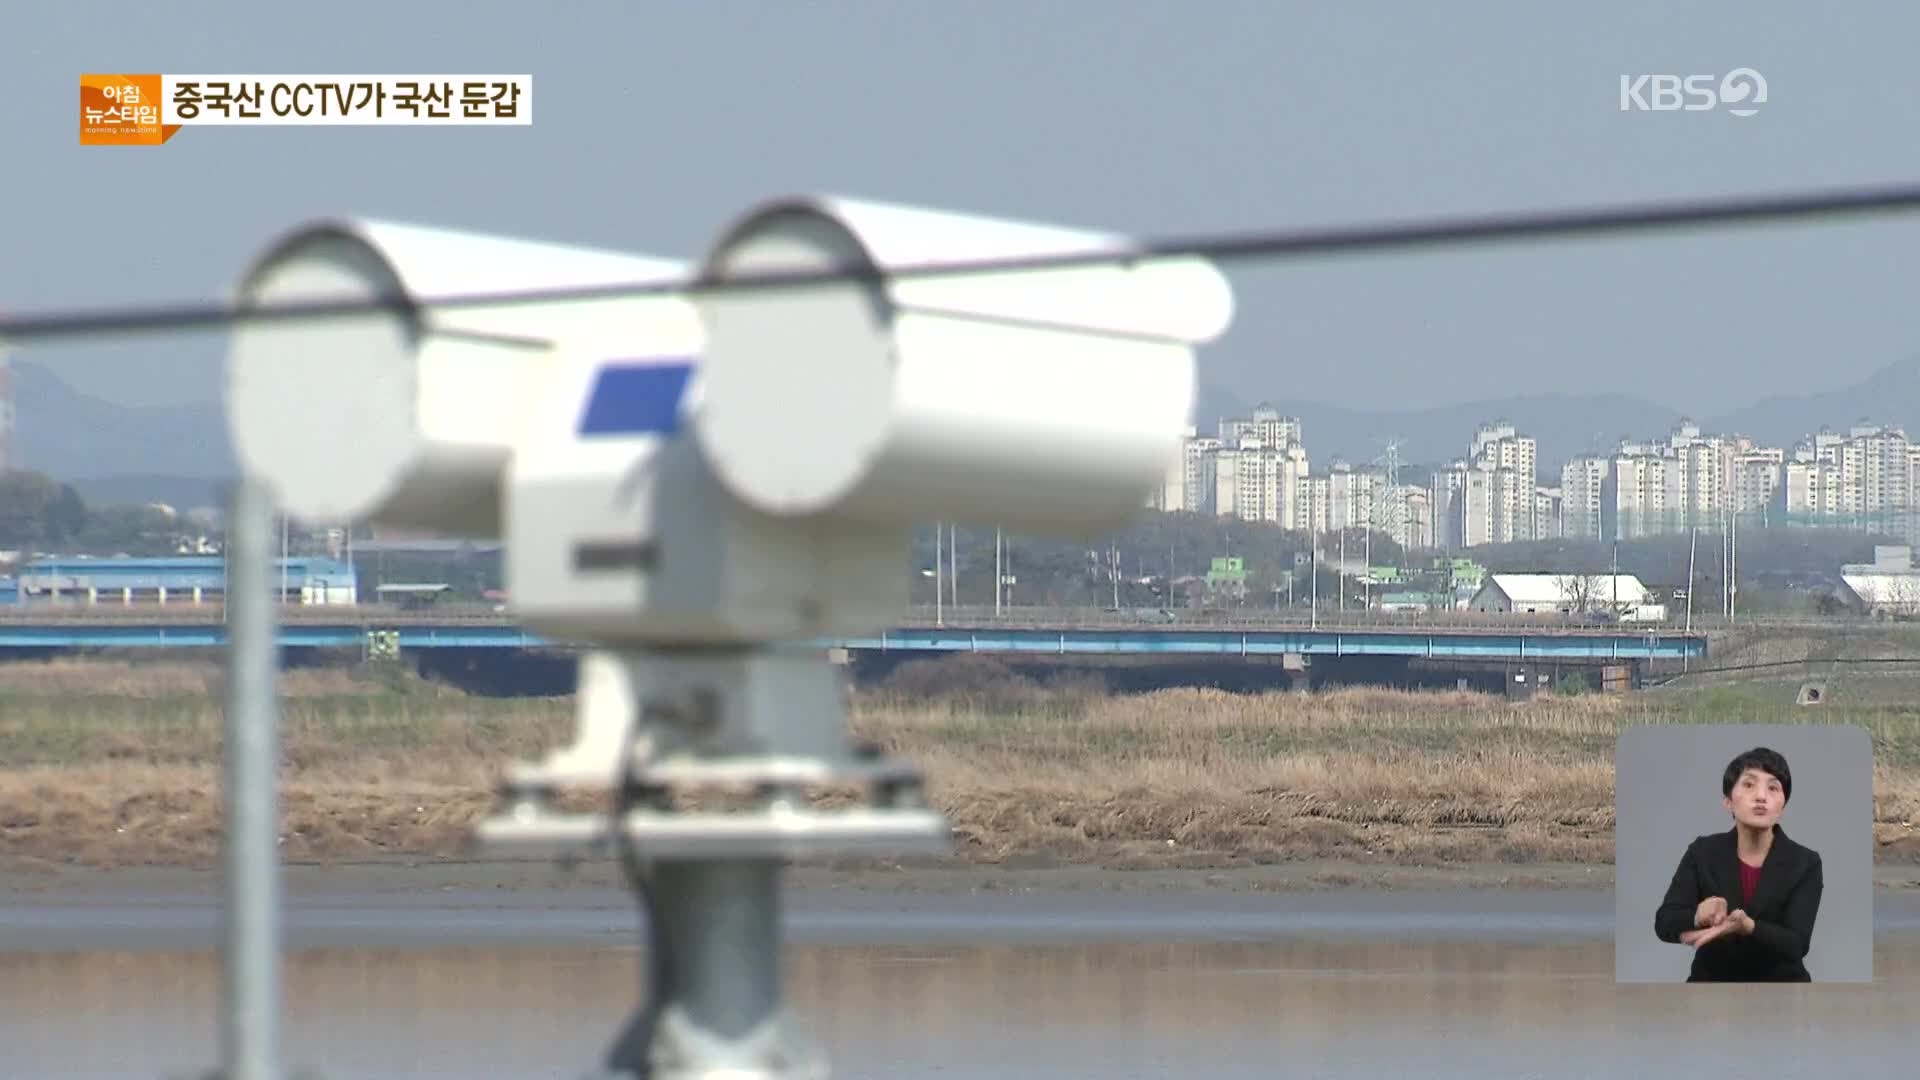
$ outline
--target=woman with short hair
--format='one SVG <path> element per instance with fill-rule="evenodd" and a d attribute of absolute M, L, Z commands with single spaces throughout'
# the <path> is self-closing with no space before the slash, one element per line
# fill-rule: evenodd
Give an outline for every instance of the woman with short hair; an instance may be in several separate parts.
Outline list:
<path fill-rule="evenodd" d="M 1735 822 L 1729 831 L 1697 837 L 1685 851 L 1655 917 L 1655 934 L 1663 942 L 1689 945 L 1695 952 L 1688 982 L 1811 982 L 1804 960 L 1808 953 L 1823 889 L 1822 863 L 1818 852 L 1790 840 L 1778 824 L 1793 789 L 1790 768 L 1781 753 L 1762 747 L 1740 754 L 1729 763 L 1722 776 L 1723 804 Z"/>

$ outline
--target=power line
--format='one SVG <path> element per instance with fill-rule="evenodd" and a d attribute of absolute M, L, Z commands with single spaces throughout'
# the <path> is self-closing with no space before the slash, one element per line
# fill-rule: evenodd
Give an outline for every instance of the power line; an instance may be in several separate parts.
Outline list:
<path fill-rule="evenodd" d="M 1867 215 L 1920 209 L 1920 185 L 1905 184 L 1776 195 L 1637 204 L 1612 207 L 1485 215 L 1395 223 L 1307 229 L 1255 231 L 1167 238 L 1109 247 L 985 260 L 923 263 L 885 268 L 867 266 L 741 274 L 720 282 L 703 277 L 420 297 L 417 306 L 449 308 L 792 288 L 919 277 L 1060 270 L 1118 261 L 1197 257 L 1224 263 L 1538 239 Z M 0 339 L 29 342 L 79 336 L 221 328 L 236 323 L 341 317 L 385 310 L 405 312 L 416 304 L 391 296 L 242 307 L 218 302 L 57 311 L 0 320 Z"/>

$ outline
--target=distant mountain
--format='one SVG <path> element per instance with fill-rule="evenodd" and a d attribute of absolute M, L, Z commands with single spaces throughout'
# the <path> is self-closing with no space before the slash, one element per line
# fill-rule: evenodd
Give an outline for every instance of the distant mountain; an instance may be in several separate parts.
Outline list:
<path fill-rule="evenodd" d="M 1411 411 L 1368 410 L 1274 398 L 1273 404 L 1283 415 L 1298 416 L 1315 471 L 1337 456 L 1359 466 L 1382 455 L 1387 438 L 1399 438 L 1402 462 L 1432 465 L 1464 456 L 1480 423 L 1505 420 L 1536 439 L 1543 483 L 1572 455 L 1609 451 L 1623 438 L 1662 439 L 1687 416 L 1629 394 L 1527 395 Z M 1910 435 L 1920 439 L 1920 358 L 1896 362 L 1855 385 L 1794 396 L 1775 396 L 1714 418 L 1691 414 L 1704 431 L 1745 434 L 1765 445 L 1788 448 L 1824 425 L 1841 433 L 1860 420 L 1906 426 Z M 1201 384 L 1196 414 L 1202 433 L 1216 431 L 1219 417 L 1247 417 L 1256 404 L 1214 385 Z"/>
<path fill-rule="evenodd" d="M 184 477 L 144 474 L 121 474 L 100 477 L 64 478 L 88 506 L 107 506 L 163 503 L 181 511 L 197 508 L 225 508 L 229 481 L 220 478 Z"/>
<path fill-rule="evenodd" d="M 1748 435 L 1765 445 L 1787 448 L 1824 426 L 1843 434 L 1857 422 L 1884 423 L 1904 427 L 1911 438 L 1920 436 L 1920 359 L 1906 359 L 1889 365 L 1862 382 L 1844 388 L 1821 390 L 1794 397 L 1774 396 L 1701 424 L 1703 430 L 1733 431 Z M 1819 370 L 1809 368 L 1809 384 L 1818 382 Z"/>
<path fill-rule="evenodd" d="M 131 408 L 84 395 L 42 365 L 13 363 L 19 464 L 73 484 L 90 504 L 159 501 L 182 507 L 218 504 L 219 493 L 236 466 L 219 402 Z M 1663 437 L 1683 415 L 1630 394 L 1609 393 L 1585 395 L 1524 395 L 1410 411 L 1369 410 L 1275 398 L 1280 413 L 1299 417 L 1316 472 L 1337 456 L 1359 466 L 1380 457 L 1388 437 L 1401 440 L 1401 460 L 1409 465 L 1438 465 L 1463 456 L 1479 423 L 1505 419 L 1537 440 L 1543 481 L 1573 454 L 1609 450 L 1621 437 Z M 1911 433 L 1920 438 L 1920 357 L 1894 363 L 1854 386 L 1816 391 L 1800 397 L 1774 397 L 1700 422 L 1703 430 L 1744 433 L 1770 445 L 1787 447 L 1824 425 L 1841 432 L 1860 419 L 1914 426 Z M 1257 403 L 1214 384 L 1201 384 L 1195 417 L 1201 432 L 1216 432 L 1219 418 L 1247 416 Z"/>
<path fill-rule="evenodd" d="M 42 366 L 16 361 L 12 366 L 18 464 L 74 484 L 88 502 L 160 501 L 208 506 L 218 483 L 235 472 L 223 411 L 218 403 L 141 407 L 123 406 L 85 395 Z"/>
<path fill-rule="evenodd" d="M 1401 461 L 1410 464 L 1439 465 L 1466 455 L 1480 423 L 1506 420 L 1535 439 L 1543 476 L 1576 454 L 1607 451 L 1624 436 L 1647 437 L 1665 434 L 1681 417 L 1678 413 L 1630 395 L 1614 393 L 1586 395 L 1527 395 L 1413 411 L 1363 410 L 1315 402 L 1274 401 L 1282 415 L 1298 416 L 1315 472 L 1337 457 L 1361 466 L 1383 455 L 1387 439 L 1399 439 Z M 1197 411 L 1201 431 L 1214 431 L 1221 416 L 1245 417 L 1255 406 L 1215 387 L 1203 386 Z"/>

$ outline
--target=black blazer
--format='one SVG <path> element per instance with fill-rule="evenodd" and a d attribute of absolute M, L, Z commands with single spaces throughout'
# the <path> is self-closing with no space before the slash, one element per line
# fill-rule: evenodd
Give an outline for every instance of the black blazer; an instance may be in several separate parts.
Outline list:
<path fill-rule="evenodd" d="M 1688 982 L 1811 982 L 1811 977 L 1803 962 L 1810 946 L 1823 888 L 1822 862 L 1817 852 L 1793 841 L 1777 825 L 1751 903 L 1741 904 L 1736 830 L 1700 836 L 1691 843 L 1681 859 L 1666 894 L 1655 915 L 1655 935 L 1662 941 L 1679 944 L 1681 934 L 1692 929 L 1695 910 L 1701 901 L 1717 896 L 1727 899 L 1729 912 L 1743 909 L 1756 925 L 1752 935 L 1723 937 L 1696 950 Z"/>

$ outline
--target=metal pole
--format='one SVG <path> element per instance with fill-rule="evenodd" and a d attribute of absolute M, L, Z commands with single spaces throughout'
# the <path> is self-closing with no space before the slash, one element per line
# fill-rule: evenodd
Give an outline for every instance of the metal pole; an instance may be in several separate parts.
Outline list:
<path fill-rule="evenodd" d="M 277 604 L 285 604 L 289 585 L 287 561 L 288 557 L 290 532 L 290 519 L 282 514 L 281 519 L 280 587 Z"/>
<path fill-rule="evenodd" d="M 1728 616 L 1730 624 L 1734 619 L 1737 606 L 1737 526 L 1738 516 L 1736 512 L 1731 515 L 1730 548 L 1730 567 L 1728 577 L 1729 599 L 1729 611 Z"/>
<path fill-rule="evenodd" d="M 277 833 L 279 814 L 276 780 L 279 753 L 275 679 L 277 668 L 274 609 L 270 601 L 270 540 L 274 511 L 266 489 L 256 480 L 243 476 L 235 488 L 228 527 L 228 676 L 224 732 L 225 904 L 223 1055 L 225 1080 L 277 1080 L 282 1076 L 280 1053 L 280 886 L 277 875 Z"/>
<path fill-rule="evenodd" d="M 935 521 L 934 583 L 935 587 L 936 626 L 944 626 L 943 611 L 942 565 L 942 548 L 944 527 L 942 523 Z"/>
<path fill-rule="evenodd" d="M 1686 594 L 1686 629 L 1690 634 L 1695 578 L 1695 556 L 1698 529 L 1696 525 L 1690 532 L 1689 559 L 1689 570 Z"/>
<path fill-rule="evenodd" d="M 1620 614 L 1618 598 L 1619 575 L 1618 564 L 1618 538 L 1616 537 L 1613 542 L 1611 550 L 1611 603 L 1612 613 L 1616 618 Z"/>
<path fill-rule="evenodd" d="M 995 537 L 994 603 L 994 612 L 996 619 L 1002 615 L 1002 601 L 1004 578 L 1002 559 L 1002 534 L 1000 529 L 996 526 Z"/>
<path fill-rule="evenodd" d="M 666 981 L 656 986 L 644 1021 L 617 1044 L 607 1064 L 621 1075 L 737 1076 L 767 1078 L 824 1076 L 826 1063 L 815 1045 L 784 1016 L 781 972 L 780 859 L 665 859 L 654 863 L 650 877 L 650 950 L 670 950 L 670 961 L 654 968 Z"/>
<path fill-rule="evenodd" d="M 1346 617 L 1344 605 L 1346 568 L 1346 529 L 1344 525 L 1340 531 L 1339 558 L 1339 566 L 1337 574 L 1338 584 L 1339 618 L 1343 624 Z"/>
<path fill-rule="evenodd" d="M 1005 561 L 1004 570 L 1008 572 L 1007 577 L 1012 578 L 1011 552 L 1009 548 L 1005 554 Z M 1006 603 L 1009 608 L 1012 606 L 1012 597 L 1010 591 L 1006 593 Z M 1008 587 L 1010 589 L 1012 582 L 1009 580 Z"/>
<path fill-rule="evenodd" d="M 957 525 L 950 525 L 948 551 L 949 565 L 948 586 L 950 593 L 949 598 L 958 609 L 957 581 Z"/>
<path fill-rule="evenodd" d="M 1720 618 L 1730 622 L 1734 617 L 1734 595 L 1730 590 L 1734 576 L 1734 553 L 1726 535 L 1726 516 L 1723 512 L 1720 516 Z"/>

